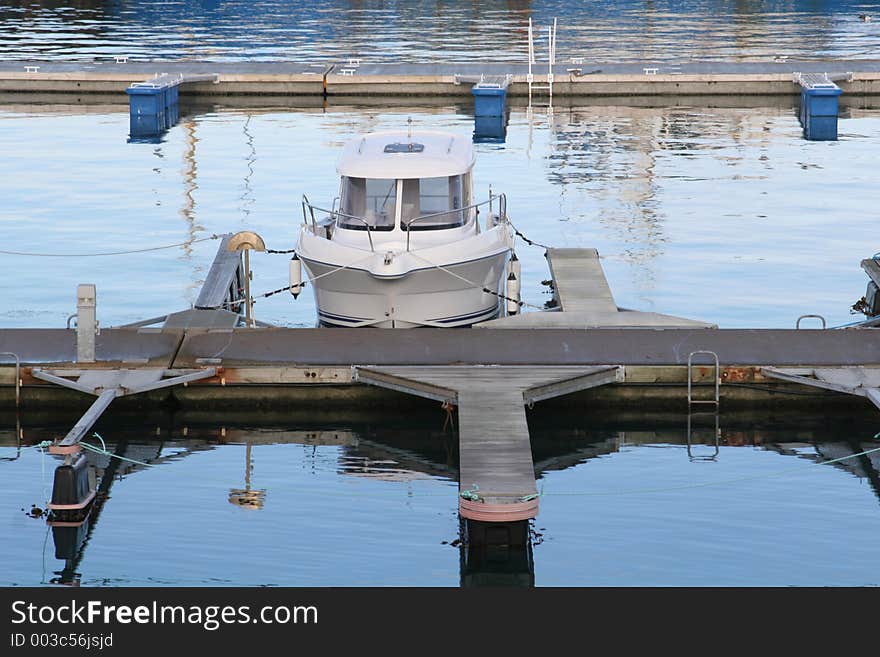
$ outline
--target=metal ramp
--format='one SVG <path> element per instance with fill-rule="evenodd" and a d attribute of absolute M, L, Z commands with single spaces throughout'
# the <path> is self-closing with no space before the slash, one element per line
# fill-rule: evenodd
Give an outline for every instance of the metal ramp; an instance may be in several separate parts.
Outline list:
<path fill-rule="evenodd" d="M 224 234 L 193 308 L 126 324 L 119 328 L 142 328 L 160 324 L 163 330 L 186 329 L 232 329 L 242 325 L 270 327 L 274 325 L 253 318 L 253 300 L 250 293 L 250 272 L 249 250 L 265 251 L 265 245 L 259 235 L 250 231 L 242 231 L 237 233 Z"/>
<path fill-rule="evenodd" d="M 623 380 L 623 368 L 615 365 L 587 367 L 557 366 L 426 366 L 354 367 L 353 380 L 458 406 L 459 434 L 459 513 L 464 519 L 488 522 L 515 522 L 538 516 L 538 500 L 528 427 L 524 406 L 546 399 Z"/>
<path fill-rule="evenodd" d="M 845 367 L 792 368 L 763 367 L 760 371 L 767 376 L 786 381 L 843 393 L 865 397 L 880 409 L 880 368 L 859 366 Z"/>
<path fill-rule="evenodd" d="M 535 312 L 524 313 L 487 321 L 476 325 L 480 328 L 718 328 L 715 324 L 657 313 L 622 309 L 617 306 L 600 261 L 598 251 L 594 248 L 550 248 L 546 252 L 554 288 L 558 311 Z"/>

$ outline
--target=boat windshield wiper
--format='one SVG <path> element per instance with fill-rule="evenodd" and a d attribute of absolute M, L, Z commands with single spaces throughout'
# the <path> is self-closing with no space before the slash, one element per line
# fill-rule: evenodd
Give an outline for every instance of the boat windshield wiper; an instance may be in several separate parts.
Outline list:
<path fill-rule="evenodd" d="M 388 200 L 390 197 L 391 193 L 395 190 L 397 181 L 393 180 L 379 210 L 384 211 Z"/>

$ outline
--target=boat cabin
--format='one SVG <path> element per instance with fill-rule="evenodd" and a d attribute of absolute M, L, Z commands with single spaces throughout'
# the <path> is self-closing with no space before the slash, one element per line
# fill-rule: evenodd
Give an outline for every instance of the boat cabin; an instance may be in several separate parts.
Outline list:
<path fill-rule="evenodd" d="M 472 194 L 472 170 L 475 160 L 471 142 L 453 134 L 437 132 L 420 132 L 411 136 L 400 132 L 379 132 L 369 134 L 347 144 L 340 159 L 337 170 L 341 177 L 337 222 L 337 228 L 366 231 L 425 231 L 461 228 L 475 217 Z"/>

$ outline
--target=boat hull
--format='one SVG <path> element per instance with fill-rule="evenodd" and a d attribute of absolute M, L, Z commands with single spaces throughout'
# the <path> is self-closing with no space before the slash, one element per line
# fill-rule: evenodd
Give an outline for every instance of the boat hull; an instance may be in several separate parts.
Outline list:
<path fill-rule="evenodd" d="M 395 276 L 381 276 L 353 266 L 340 269 L 340 265 L 318 261 L 299 253 L 313 288 L 318 313 L 318 324 L 325 326 L 407 328 L 422 326 L 461 327 L 498 317 L 502 310 L 501 285 L 508 254 L 507 249 L 489 255 L 465 261 L 445 263 L 440 266 L 427 264 Z"/>

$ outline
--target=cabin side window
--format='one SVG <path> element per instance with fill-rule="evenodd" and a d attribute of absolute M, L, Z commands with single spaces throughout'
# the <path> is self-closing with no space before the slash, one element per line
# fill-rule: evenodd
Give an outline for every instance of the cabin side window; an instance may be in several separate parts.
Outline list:
<path fill-rule="evenodd" d="M 369 179 L 353 177 L 343 177 L 338 225 L 343 228 L 358 230 L 374 229 L 379 230 L 393 230 L 396 212 L 396 189 L 397 181 L 393 179 Z"/>
<path fill-rule="evenodd" d="M 466 217 L 463 190 L 462 176 L 456 176 L 413 179 L 403 179 L 403 183 L 401 220 L 403 229 L 420 230 L 433 230 L 459 227 L 465 223 Z"/>
<path fill-rule="evenodd" d="M 463 208 L 469 208 L 473 204 L 472 193 L 472 173 L 468 172 L 462 176 L 463 198 Z M 466 214 L 466 222 L 473 213 L 473 210 L 469 210 Z"/>

